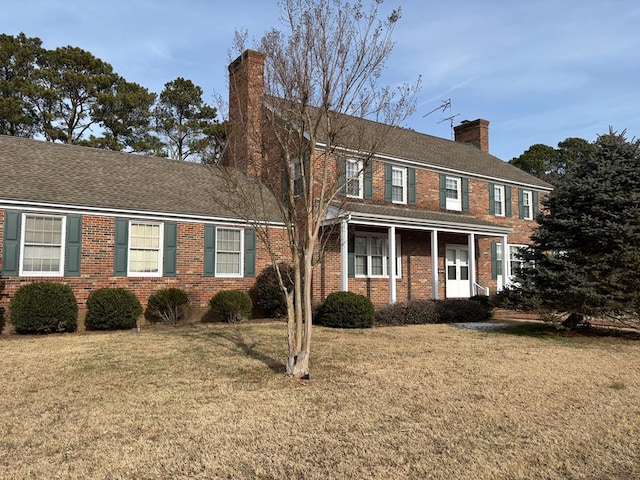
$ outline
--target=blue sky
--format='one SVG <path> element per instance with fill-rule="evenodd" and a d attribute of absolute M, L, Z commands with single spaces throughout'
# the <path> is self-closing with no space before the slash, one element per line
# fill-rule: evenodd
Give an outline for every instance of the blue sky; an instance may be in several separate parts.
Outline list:
<path fill-rule="evenodd" d="M 416 113 L 403 125 L 432 135 L 451 139 L 450 123 L 443 118 L 456 114 L 454 122 L 484 118 L 490 121 L 490 152 L 506 161 L 519 155 L 535 142 L 553 146 L 568 137 L 582 137 L 591 141 L 611 127 L 618 131 L 627 130 L 627 137 L 640 137 L 640 2 L 633 0 L 459 0 L 450 2 L 426 0 L 386 0 L 382 9 L 386 11 L 401 4 L 403 15 L 394 32 L 395 47 L 383 79 L 385 84 L 412 82 L 421 74 L 423 80 Z M 39 37 L 47 49 L 70 45 L 79 47 L 110 63 L 118 74 L 159 94 L 165 83 L 181 75 L 204 88 L 206 102 L 214 104 L 214 92 L 226 96 L 226 67 L 235 29 L 248 31 L 250 38 L 259 39 L 269 27 L 281 27 L 276 0 L 237 0 L 233 2 L 213 0 L 113 0 L 106 2 L 39 0 L 5 1 L 0 19 L 0 33 Z M 452 112 L 439 110 L 424 116 L 450 98 Z"/>

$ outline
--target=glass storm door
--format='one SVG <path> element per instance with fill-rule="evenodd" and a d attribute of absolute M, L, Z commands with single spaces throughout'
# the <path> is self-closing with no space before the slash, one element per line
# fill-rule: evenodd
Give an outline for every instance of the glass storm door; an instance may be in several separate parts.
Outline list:
<path fill-rule="evenodd" d="M 468 246 L 458 246 L 448 245 L 446 249 L 446 298 L 466 298 L 470 297 L 469 266 Z"/>

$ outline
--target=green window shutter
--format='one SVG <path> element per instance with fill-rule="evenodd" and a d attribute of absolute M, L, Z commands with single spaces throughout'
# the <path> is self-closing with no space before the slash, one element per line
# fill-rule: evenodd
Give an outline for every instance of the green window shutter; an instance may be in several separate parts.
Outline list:
<path fill-rule="evenodd" d="M 65 257 L 65 276 L 80 276 L 81 260 L 82 225 L 82 217 L 78 215 L 68 215 L 66 219 L 66 234 Z"/>
<path fill-rule="evenodd" d="M 338 194 L 341 196 L 346 196 L 346 160 L 343 158 L 338 158 L 337 163 L 338 170 L 339 176 L 339 184 L 340 188 Z"/>
<path fill-rule="evenodd" d="M 355 236 L 351 235 L 348 239 L 348 278 L 355 278 Z"/>
<path fill-rule="evenodd" d="M 373 164 L 371 160 L 365 169 L 364 174 L 364 198 L 370 201 L 373 197 Z"/>
<path fill-rule="evenodd" d="M 2 274 L 6 276 L 19 276 L 19 271 L 20 246 L 21 224 L 21 220 L 22 216 L 20 212 L 10 211 L 5 211 L 4 222 L 3 250 L 2 255 Z"/>
<path fill-rule="evenodd" d="M 170 277 L 175 277 L 177 273 L 177 224 L 174 222 L 164 222 L 164 240 L 163 263 L 163 276 Z"/>
<path fill-rule="evenodd" d="M 462 208 L 464 212 L 469 211 L 469 179 L 467 178 L 463 178 L 461 179 L 462 187 Z"/>
<path fill-rule="evenodd" d="M 524 191 L 522 188 L 518 188 L 518 199 L 519 219 L 523 219 L 525 215 L 524 212 Z"/>
<path fill-rule="evenodd" d="M 442 209 L 446 209 L 446 175 L 444 174 L 440 174 L 439 190 L 440 208 Z"/>
<path fill-rule="evenodd" d="M 214 225 L 205 225 L 204 232 L 204 276 L 209 277 L 215 276 L 215 269 L 216 237 L 216 230 Z"/>
<path fill-rule="evenodd" d="M 495 184 L 493 183 L 489 183 L 489 212 L 491 215 L 495 215 Z"/>
<path fill-rule="evenodd" d="M 244 235 L 244 276 L 253 278 L 255 275 L 255 266 L 256 246 L 255 229 L 251 228 L 246 228 Z"/>
<path fill-rule="evenodd" d="M 392 165 L 385 162 L 385 201 L 392 202 Z"/>
<path fill-rule="evenodd" d="M 408 181 L 408 202 L 411 206 L 416 204 L 416 173 L 415 168 L 408 167 L 407 171 Z"/>
<path fill-rule="evenodd" d="M 497 249 L 498 243 L 496 242 L 491 242 L 491 268 L 492 280 L 496 280 L 498 276 L 498 266 Z"/>
<path fill-rule="evenodd" d="M 505 186 L 505 214 L 508 218 L 512 216 L 512 208 L 511 204 L 512 200 L 512 194 L 511 187 L 509 186 Z"/>
<path fill-rule="evenodd" d="M 126 218 L 116 218 L 115 231 L 114 262 L 114 276 L 127 276 L 128 252 L 128 238 L 129 220 Z"/>
<path fill-rule="evenodd" d="M 533 191 L 532 195 L 533 199 L 532 198 L 533 208 L 533 217 L 535 220 L 539 212 L 539 192 L 537 191 Z"/>

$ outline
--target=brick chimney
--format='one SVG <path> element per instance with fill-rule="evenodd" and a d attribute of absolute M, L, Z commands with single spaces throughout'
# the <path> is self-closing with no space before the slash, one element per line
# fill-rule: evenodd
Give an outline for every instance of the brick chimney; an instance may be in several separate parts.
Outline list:
<path fill-rule="evenodd" d="M 465 143 L 471 143 L 487 153 L 489 152 L 489 132 L 488 128 L 489 124 L 489 120 L 478 119 L 473 121 L 463 120 L 460 125 L 454 127 L 455 141 Z"/>
<path fill-rule="evenodd" d="M 227 148 L 222 164 L 237 167 L 252 175 L 259 175 L 261 167 L 262 123 L 263 104 L 262 99 L 264 92 L 264 55 L 256 51 L 246 50 L 228 66 L 229 76 L 229 117 L 227 127 Z"/>

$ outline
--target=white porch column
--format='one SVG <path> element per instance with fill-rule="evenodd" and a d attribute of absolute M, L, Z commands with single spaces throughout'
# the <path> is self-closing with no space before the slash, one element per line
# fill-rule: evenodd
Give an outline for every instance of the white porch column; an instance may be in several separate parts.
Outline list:
<path fill-rule="evenodd" d="M 432 281 L 433 299 L 437 300 L 439 298 L 438 283 L 438 231 L 434 229 L 431 232 L 431 248 L 432 270 Z"/>
<path fill-rule="evenodd" d="M 502 238 L 502 280 L 503 278 L 502 284 L 502 288 L 505 288 L 509 283 L 509 273 L 510 253 L 508 247 L 507 237 L 505 234 Z"/>
<path fill-rule="evenodd" d="M 340 253 L 341 261 L 341 287 L 342 291 L 348 291 L 348 265 L 349 261 L 348 256 L 348 222 L 346 219 L 342 219 L 340 227 L 340 247 L 341 255 Z"/>
<path fill-rule="evenodd" d="M 388 262 L 389 284 L 389 303 L 392 304 L 396 303 L 397 298 L 396 287 L 396 237 L 395 226 L 390 226 L 388 229 Z"/>
<path fill-rule="evenodd" d="M 470 233 L 468 238 L 469 272 L 470 294 L 473 297 L 476 293 L 476 263 L 475 256 L 476 258 L 475 249 L 475 233 Z"/>

